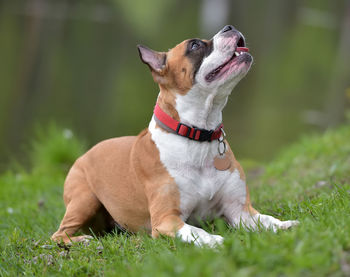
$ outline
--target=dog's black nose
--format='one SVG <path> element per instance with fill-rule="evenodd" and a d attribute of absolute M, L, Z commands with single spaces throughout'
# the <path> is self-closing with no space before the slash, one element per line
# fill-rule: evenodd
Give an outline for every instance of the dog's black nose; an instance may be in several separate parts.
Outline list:
<path fill-rule="evenodd" d="M 226 25 L 221 31 L 221 33 L 223 33 L 233 30 L 237 30 L 231 25 Z"/>

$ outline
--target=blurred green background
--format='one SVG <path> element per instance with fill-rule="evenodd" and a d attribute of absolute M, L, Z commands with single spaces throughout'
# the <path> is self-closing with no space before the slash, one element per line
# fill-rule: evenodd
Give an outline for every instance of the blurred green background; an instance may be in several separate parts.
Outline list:
<path fill-rule="evenodd" d="M 249 159 L 263 161 L 271 159 L 280 148 L 293 142 L 303 133 L 318 132 L 342 123 L 349 105 L 350 91 L 350 0 L 325 1 L 317 0 L 310 1 L 253 0 L 245 1 L 213 0 L 192 1 L 184 0 L 102 0 L 98 1 L 78 0 L 0 0 L 0 170 L 4 169 L 11 158 L 23 159 L 25 147 L 31 140 L 36 125 L 45 126 L 52 121 L 63 127 L 67 136 L 71 135 L 71 130 L 92 145 L 103 139 L 116 136 L 136 134 L 148 125 L 158 91 L 146 66 L 139 61 L 136 45 L 142 43 L 156 50 L 165 51 L 185 39 L 193 37 L 210 38 L 226 24 L 232 24 L 244 34 L 254 59 L 254 63 L 249 74 L 235 89 L 224 112 L 225 129 L 232 148 L 239 159 Z"/>

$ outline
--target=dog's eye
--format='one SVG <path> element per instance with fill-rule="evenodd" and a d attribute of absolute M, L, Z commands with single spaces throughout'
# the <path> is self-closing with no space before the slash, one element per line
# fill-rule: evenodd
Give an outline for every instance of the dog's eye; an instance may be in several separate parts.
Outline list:
<path fill-rule="evenodd" d="M 197 50 L 200 46 L 200 44 L 198 42 L 194 41 L 191 43 L 190 49 L 193 50 Z"/>

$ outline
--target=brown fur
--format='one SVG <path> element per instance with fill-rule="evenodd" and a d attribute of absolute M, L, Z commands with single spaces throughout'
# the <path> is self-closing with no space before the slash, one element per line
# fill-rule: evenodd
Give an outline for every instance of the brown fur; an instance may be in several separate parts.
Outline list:
<path fill-rule="evenodd" d="M 167 57 L 167 78 L 168 82 L 166 83 L 166 87 L 172 90 L 177 93 L 182 94 L 186 94 L 191 88 L 193 84 L 193 66 L 189 59 L 184 56 L 186 51 L 187 41 L 184 41 L 168 52 Z"/>
<path fill-rule="evenodd" d="M 179 196 L 176 185 L 160 161 L 158 150 L 150 137 L 150 133 L 146 130 L 136 137 L 124 137 L 107 140 L 98 144 L 75 162 L 66 179 L 64 190 L 64 199 L 66 206 L 66 213 L 58 230 L 51 239 L 67 242 L 71 239 L 80 241 L 81 237 L 75 238 L 71 236 L 83 227 L 90 227 L 94 230 L 97 226 L 87 226 L 103 207 L 106 209 L 104 225 L 110 224 L 110 216 L 121 226 L 132 232 L 144 229 L 151 231 L 155 238 L 159 232 L 168 235 L 175 235 L 174 231 L 182 227 L 183 223 L 179 217 L 180 213 L 179 206 Z"/>
<path fill-rule="evenodd" d="M 160 94 L 158 98 L 158 103 L 166 113 L 167 113 L 175 119 L 179 121 L 179 116 L 176 110 L 175 105 L 176 94 L 186 94 L 191 88 L 193 84 L 193 67 L 191 63 L 184 55 L 185 54 L 187 41 L 184 41 L 172 49 L 167 53 L 166 61 L 166 65 L 163 71 L 159 73 L 152 72 L 155 81 L 160 79 L 159 85 L 160 89 Z"/>

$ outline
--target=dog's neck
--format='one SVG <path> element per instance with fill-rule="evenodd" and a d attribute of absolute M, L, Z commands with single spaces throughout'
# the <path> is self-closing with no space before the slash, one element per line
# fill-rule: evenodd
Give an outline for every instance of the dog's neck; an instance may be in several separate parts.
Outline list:
<path fill-rule="evenodd" d="M 160 107 L 173 118 L 185 124 L 209 130 L 217 128 L 222 122 L 222 111 L 226 104 L 229 93 L 224 94 L 214 89 L 205 91 L 195 87 L 194 87 L 185 94 L 181 94 L 163 90 L 160 91 L 157 102 Z"/>
<path fill-rule="evenodd" d="M 186 124 L 210 130 L 211 129 L 215 129 L 222 121 L 222 111 L 227 101 L 227 96 L 221 96 L 217 94 L 217 91 L 200 91 L 196 88 L 192 88 L 186 95 L 178 95 L 176 101 L 176 109 L 179 113 L 180 121 Z"/>

